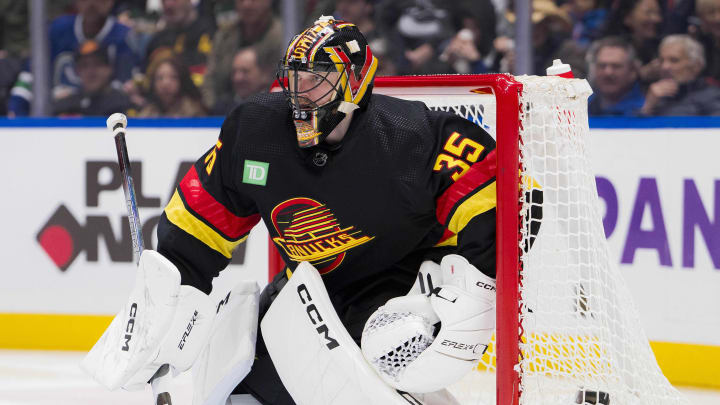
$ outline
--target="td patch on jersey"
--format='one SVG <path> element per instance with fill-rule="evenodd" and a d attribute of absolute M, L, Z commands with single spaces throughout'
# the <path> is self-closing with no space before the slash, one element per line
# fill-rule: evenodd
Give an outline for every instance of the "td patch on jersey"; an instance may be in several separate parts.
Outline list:
<path fill-rule="evenodd" d="M 265 162 L 256 161 L 250 160 L 245 160 L 244 164 L 243 177 L 243 183 L 265 186 L 266 185 L 269 167 L 269 163 Z"/>

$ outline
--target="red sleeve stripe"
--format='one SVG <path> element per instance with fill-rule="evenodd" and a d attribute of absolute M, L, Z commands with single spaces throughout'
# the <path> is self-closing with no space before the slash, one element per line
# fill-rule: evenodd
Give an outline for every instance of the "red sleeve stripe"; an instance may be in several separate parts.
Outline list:
<path fill-rule="evenodd" d="M 448 240 L 456 235 L 455 233 L 446 228 L 444 231 L 444 232 L 440 239 L 436 245 L 441 245 Z"/>
<path fill-rule="evenodd" d="M 224 235 L 231 240 L 236 239 L 249 232 L 252 227 L 259 221 L 259 214 L 254 214 L 247 217 L 242 217 L 236 216 L 214 198 L 204 189 L 194 166 L 188 172 L 180 183 L 179 188 L 182 193 L 183 200 L 194 213 Z"/>
<path fill-rule="evenodd" d="M 484 159 L 472 165 L 468 171 L 454 183 L 441 195 L 436 199 L 436 215 L 440 224 L 446 225 L 448 221 L 448 217 L 452 212 L 456 204 L 475 191 L 478 187 L 492 179 L 496 174 L 496 150 L 492 149 Z"/>

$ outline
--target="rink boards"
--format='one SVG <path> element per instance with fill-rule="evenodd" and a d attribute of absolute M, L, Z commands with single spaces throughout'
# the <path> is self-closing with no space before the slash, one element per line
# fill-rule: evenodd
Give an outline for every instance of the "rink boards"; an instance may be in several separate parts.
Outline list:
<path fill-rule="evenodd" d="M 0 148 L 5 151 L 2 165 L 5 176 L 2 209 L 7 231 L 2 233 L 0 300 L 0 320 L 3 324 L 0 347 L 87 350 L 123 303 L 135 277 L 131 247 L 113 140 L 101 119 L 65 120 L 0 120 Z M 669 119 L 593 120 L 591 150 L 597 176 L 598 192 L 605 208 L 604 224 L 612 252 L 636 300 L 644 327 L 665 373 L 673 382 L 720 387 L 720 261 L 720 163 L 716 157 L 720 146 L 720 119 Z M 210 118 L 193 120 L 130 120 L 127 142 L 133 168 L 146 244 L 154 246 L 154 228 L 176 182 L 192 162 L 215 143 L 221 119 Z M 257 226 L 222 278 L 249 278 L 266 283 L 267 230 Z"/>

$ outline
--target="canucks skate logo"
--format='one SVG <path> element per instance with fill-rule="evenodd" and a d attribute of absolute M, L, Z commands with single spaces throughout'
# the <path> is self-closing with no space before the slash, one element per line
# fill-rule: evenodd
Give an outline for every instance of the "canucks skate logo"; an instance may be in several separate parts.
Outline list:
<path fill-rule="evenodd" d="M 277 205 L 273 210 L 271 216 L 275 229 L 280 236 L 272 238 L 274 242 L 288 255 L 291 260 L 298 262 L 307 261 L 317 268 L 320 274 L 326 274 L 338 267 L 343 260 L 347 251 L 373 239 L 374 237 L 362 235 L 361 231 L 355 230 L 353 226 L 342 228 L 332 213 L 325 205 L 308 198 L 294 198 Z"/>

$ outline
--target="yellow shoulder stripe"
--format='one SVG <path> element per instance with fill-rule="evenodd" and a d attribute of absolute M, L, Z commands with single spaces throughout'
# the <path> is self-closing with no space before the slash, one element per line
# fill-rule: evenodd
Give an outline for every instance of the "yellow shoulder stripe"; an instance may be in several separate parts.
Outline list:
<path fill-rule="evenodd" d="M 227 258 L 231 258 L 233 252 L 236 247 L 247 239 L 247 235 L 236 241 L 229 241 L 223 237 L 187 210 L 181 198 L 176 190 L 164 211 L 171 222 L 209 247 L 218 252 Z"/>
<path fill-rule="evenodd" d="M 447 229 L 456 234 L 458 234 L 470 221 L 474 217 L 496 207 L 496 183 L 493 182 L 477 192 L 459 205 L 448 222 Z"/>

